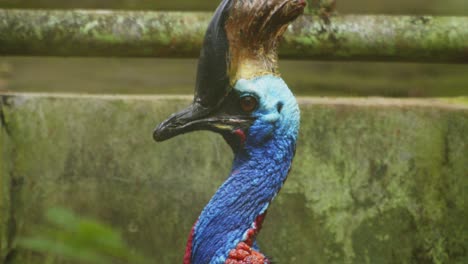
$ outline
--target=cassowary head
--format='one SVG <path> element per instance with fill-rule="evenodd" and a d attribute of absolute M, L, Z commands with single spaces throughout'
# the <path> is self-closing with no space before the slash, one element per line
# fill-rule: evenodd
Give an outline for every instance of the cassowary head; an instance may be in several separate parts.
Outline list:
<path fill-rule="evenodd" d="M 216 12 L 207 31 L 199 62 L 194 101 L 189 107 L 173 115 L 158 126 L 154 132 L 154 140 L 159 141 L 167 140 L 177 135 L 197 130 L 209 130 L 220 133 L 235 151 L 240 146 L 257 146 L 276 136 L 290 135 L 296 138 L 299 122 L 299 110 L 295 98 L 279 75 L 277 67 L 277 44 L 289 24 L 303 12 L 306 0 L 272 0 L 266 1 L 224 0 Z"/>

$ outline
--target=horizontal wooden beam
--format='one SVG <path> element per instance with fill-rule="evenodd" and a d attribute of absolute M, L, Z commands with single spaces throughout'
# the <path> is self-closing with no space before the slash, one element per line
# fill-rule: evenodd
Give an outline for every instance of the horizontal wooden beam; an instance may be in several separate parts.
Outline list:
<path fill-rule="evenodd" d="M 54 10 L 14 10 L 0 9 L 0 55 L 55 56 L 100 56 L 139 57 L 198 57 L 206 27 L 211 17 L 211 13 L 199 12 L 137 12 L 90 10 L 70 10 L 66 11 Z M 397 16 L 375 15 L 347 15 L 331 17 L 325 20 L 314 16 L 303 16 L 290 26 L 286 33 L 280 49 L 280 57 L 291 59 L 400 61 L 455 63 L 468 63 L 468 17 Z"/>

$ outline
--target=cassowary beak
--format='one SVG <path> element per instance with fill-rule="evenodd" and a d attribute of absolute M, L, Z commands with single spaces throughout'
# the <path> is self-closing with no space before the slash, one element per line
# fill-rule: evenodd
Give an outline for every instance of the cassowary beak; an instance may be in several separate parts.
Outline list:
<path fill-rule="evenodd" d="M 228 114 L 223 107 L 213 109 L 211 108 L 206 108 L 196 103 L 194 103 L 189 107 L 173 115 L 163 122 L 154 130 L 153 137 L 158 142 L 169 139 L 178 135 L 198 130 L 208 130 L 220 133 L 225 136 L 235 133 L 237 129 L 245 130 L 252 124 L 253 120 L 250 116 L 233 114 Z"/>
<path fill-rule="evenodd" d="M 201 106 L 196 104 L 192 104 L 191 106 L 179 112 L 172 115 L 166 120 L 157 126 L 158 127 L 154 130 L 153 137 L 155 141 L 163 141 L 171 138 L 180 134 L 186 133 L 195 130 L 200 124 L 199 120 L 203 120 L 207 115 L 210 111 L 206 108 L 201 107 Z"/>

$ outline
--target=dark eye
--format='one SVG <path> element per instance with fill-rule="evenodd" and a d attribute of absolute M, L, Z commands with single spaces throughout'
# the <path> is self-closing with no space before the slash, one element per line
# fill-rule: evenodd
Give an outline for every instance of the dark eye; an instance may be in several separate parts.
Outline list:
<path fill-rule="evenodd" d="M 251 112 L 256 109 L 258 103 L 256 98 L 252 96 L 245 96 L 240 99 L 240 105 L 243 111 L 246 112 Z"/>

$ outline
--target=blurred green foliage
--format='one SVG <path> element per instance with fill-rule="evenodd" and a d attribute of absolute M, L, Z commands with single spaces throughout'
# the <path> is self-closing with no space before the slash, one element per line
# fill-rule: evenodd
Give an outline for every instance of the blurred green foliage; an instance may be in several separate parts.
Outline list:
<path fill-rule="evenodd" d="M 46 214 L 47 226 L 39 227 L 38 230 L 41 230 L 36 236 L 27 238 L 21 238 L 17 240 L 18 246 L 39 253 L 46 253 L 70 260 L 76 263 L 99 264 L 108 264 L 125 263 L 140 264 L 149 263 L 149 261 L 128 247 L 118 232 L 106 225 L 91 219 L 80 217 L 65 209 L 50 209 Z"/>

